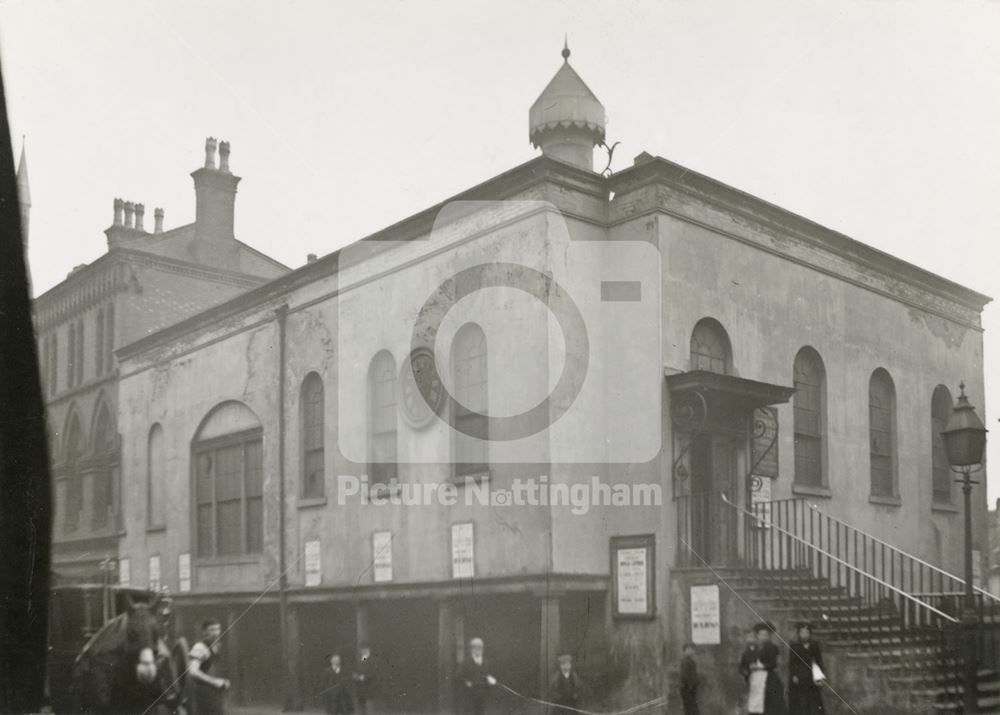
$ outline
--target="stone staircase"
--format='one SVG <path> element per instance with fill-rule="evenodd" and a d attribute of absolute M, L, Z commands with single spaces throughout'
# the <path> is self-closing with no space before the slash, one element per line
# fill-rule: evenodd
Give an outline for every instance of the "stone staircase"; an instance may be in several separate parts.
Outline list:
<path fill-rule="evenodd" d="M 817 577 L 808 568 L 774 569 L 747 568 L 718 571 L 721 589 L 731 589 L 746 604 L 748 615 L 756 613 L 775 624 L 782 639 L 789 639 L 797 621 L 806 620 L 815 624 L 814 638 L 822 643 L 830 687 L 824 694 L 828 713 L 876 713 L 880 715 L 911 713 L 962 712 L 961 665 L 957 627 L 939 628 L 908 626 L 897 604 L 890 599 L 870 600 L 849 593 L 847 588 L 830 585 L 830 580 Z M 1000 713 L 1000 663 L 987 663 L 979 671 L 978 695 L 981 713 Z M 783 659 L 781 675 L 786 680 L 787 661 Z"/>

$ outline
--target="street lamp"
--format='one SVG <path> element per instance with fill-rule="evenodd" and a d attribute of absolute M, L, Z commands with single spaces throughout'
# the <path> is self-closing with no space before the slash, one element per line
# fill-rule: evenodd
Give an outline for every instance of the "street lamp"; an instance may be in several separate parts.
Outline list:
<path fill-rule="evenodd" d="M 965 513 L 964 555 L 965 561 L 965 593 L 962 619 L 963 629 L 963 713 L 979 713 L 977 691 L 977 620 L 975 598 L 973 588 L 973 564 L 971 496 L 972 486 L 978 483 L 971 480 L 970 475 L 982 469 L 987 431 L 965 394 L 964 381 L 960 386 L 960 394 L 946 427 L 941 433 L 951 469 L 962 476 L 957 481 L 962 485 Z"/>

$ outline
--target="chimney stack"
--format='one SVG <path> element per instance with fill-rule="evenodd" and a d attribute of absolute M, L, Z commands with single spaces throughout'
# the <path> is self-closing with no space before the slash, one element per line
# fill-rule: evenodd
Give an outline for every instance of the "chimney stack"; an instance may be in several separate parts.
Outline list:
<path fill-rule="evenodd" d="M 220 145 L 212 136 L 206 140 L 206 157 L 205 166 L 194 171 L 191 175 L 194 181 L 196 196 L 195 242 L 195 260 L 222 267 L 235 268 L 238 260 L 238 246 L 234 239 L 234 209 L 237 186 L 241 179 L 229 171 L 230 144 L 224 140 Z M 221 148 L 222 166 L 217 169 L 215 165 L 215 150 Z"/>
<path fill-rule="evenodd" d="M 123 200 L 119 198 L 114 198 L 114 209 L 113 226 L 122 226 L 123 224 L 122 213 L 123 215 L 124 204 Z"/>
<path fill-rule="evenodd" d="M 134 224 L 134 203 L 130 201 L 126 201 L 124 204 L 124 228 L 133 228 Z"/>
<path fill-rule="evenodd" d="M 163 229 L 164 209 L 162 208 L 156 208 L 154 211 L 154 233 L 162 233 Z"/>
<path fill-rule="evenodd" d="M 138 203 L 134 205 L 135 215 L 135 227 L 137 230 L 144 231 L 144 204 Z"/>
<path fill-rule="evenodd" d="M 317 255 L 313 253 L 309 253 L 307 256 L 307 264 L 311 264 L 316 262 L 317 260 Z"/>

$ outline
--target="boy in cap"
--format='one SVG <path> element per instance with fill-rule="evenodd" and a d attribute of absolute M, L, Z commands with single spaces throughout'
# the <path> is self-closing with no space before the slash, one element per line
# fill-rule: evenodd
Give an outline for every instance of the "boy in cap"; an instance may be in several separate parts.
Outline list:
<path fill-rule="evenodd" d="M 570 708 L 577 708 L 581 696 L 582 684 L 573 667 L 573 656 L 567 652 L 561 652 L 557 659 L 559 668 L 549 683 L 549 697 L 553 705 L 550 711 L 550 715 L 568 715 L 573 712 Z"/>
<path fill-rule="evenodd" d="M 465 692 L 466 712 L 470 715 L 484 715 L 486 702 L 490 690 L 497 682 L 494 676 L 490 674 L 487 663 L 484 658 L 484 641 L 479 637 L 469 640 L 469 653 L 459 668 L 457 678 Z"/>

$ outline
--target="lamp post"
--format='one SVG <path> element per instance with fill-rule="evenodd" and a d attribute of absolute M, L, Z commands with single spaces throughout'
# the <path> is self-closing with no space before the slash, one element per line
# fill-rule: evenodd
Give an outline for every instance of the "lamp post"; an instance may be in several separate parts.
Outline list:
<path fill-rule="evenodd" d="M 971 497 L 972 485 L 979 483 L 972 481 L 971 474 L 980 471 L 982 467 L 987 431 L 964 392 L 965 386 L 963 381 L 960 385 L 960 394 L 946 427 L 941 433 L 951 469 L 962 476 L 957 481 L 961 484 L 964 497 L 965 521 L 964 546 L 965 574 L 965 589 L 962 619 L 963 663 L 963 712 L 967 714 L 978 713 L 977 680 L 978 659 L 977 654 L 977 612 L 973 587 L 973 565 Z"/>

